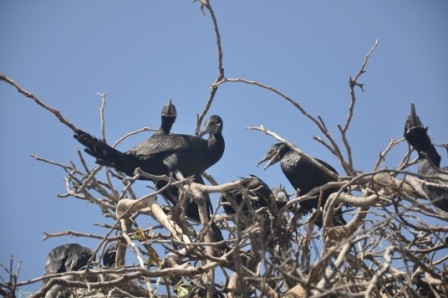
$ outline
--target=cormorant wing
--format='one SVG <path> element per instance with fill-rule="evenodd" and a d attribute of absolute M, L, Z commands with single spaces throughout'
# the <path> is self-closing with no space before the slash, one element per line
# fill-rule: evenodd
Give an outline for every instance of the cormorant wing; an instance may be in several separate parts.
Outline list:
<path fill-rule="evenodd" d="M 85 266 L 93 254 L 93 251 L 89 248 L 87 248 L 75 243 L 72 243 L 59 246 L 53 249 L 49 254 L 46 261 L 45 273 L 50 274 L 64 272 L 75 271 L 80 269 Z"/>
<path fill-rule="evenodd" d="M 149 139 L 137 145 L 133 148 L 126 152 L 129 154 L 134 155 L 140 158 L 148 158 L 152 156 L 152 155 L 164 153 L 169 154 L 181 151 L 194 150 L 200 150 L 206 146 L 207 146 L 207 141 L 203 139 L 196 137 L 188 135 L 176 134 L 172 134 L 168 135 L 155 135 Z"/>
<path fill-rule="evenodd" d="M 315 158 L 315 160 L 316 160 L 323 165 L 328 169 L 336 174 L 338 174 L 339 176 L 339 174 L 336 169 L 329 164 L 322 160 Z"/>

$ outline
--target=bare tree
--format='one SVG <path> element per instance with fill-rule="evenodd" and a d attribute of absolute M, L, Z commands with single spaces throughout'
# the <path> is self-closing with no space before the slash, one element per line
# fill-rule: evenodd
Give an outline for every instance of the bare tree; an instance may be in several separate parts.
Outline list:
<path fill-rule="evenodd" d="M 360 173 L 353 164 L 351 144 L 347 136 L 355 111 L 357 90 L 364 90 L 360 80 L 366 70 L 369 59 L 378 45 L 378 40 L 367 53 L 358 73 L 349 79 L 350 97 L 346 121 L 337 127 L 336 134 L 329 129 L 322 117 L 312 115 L 296 100 L 277 89 L 266 84 L 243 78 L 228 78 L 225 74 L 223 62 L 223 47 L 217 18 L 209 0 L 200 0 L 200 9 L 211 18 L 216 38 L 218 63 L 217 78 L 211 85 L 210 93 L 197 119 L 196 134 L 208 112 L 219 89 L 230 83 L 238 83 L 272 92 L 298 110 L 319 129 L 322 135 L 314 138 L 338 159 L 345 172 L 340 176 L 330 172 L 336 180 L 291 199 L 279 210 L 250 208 L 244 212 L 235 206 L 236 214 L 229 216 L 222 212 L 223 201 L 219 202 L 211 219 L 226 233 L 224 242 L 212 242 L 210 235 L 210 225 L 204 201 L 205 194 L 218 193 L 226 197 L 230 191 L 238 191 L 250 197 L 243 185 L 247 179 L 218 183 L 207 172 L 202 175 L 209 181 L 208 185 L 194 183 L 191 177 L 180 179 L 149 176 L 153 180 L 166 180 L 168 186 L 178 187 L 180 202 L 189 194 L 198 203 L 201 221 L 199 225 L 174 217 L 170 209 L 162 207 L 156 199 L 161 191 L 150 191 L 142 197 L 137 197 L 132 189 L 137 180 L 150 174 L 137 170 L 132 178 L 112 169 L 98 165 L 90 166 L 83 153 L 78 151 L 79 161 L 67 163 L 53 161 L 45 157 L 34 156 L 37 160 L 57 166 L 66 173 L 65 181 L 66 193 L 61 196 L 88 201 L 91 208 L 99 208 L 106 218 L 113 219 L 114 225 L 104 226 L 108 231 L 102 235 L 73 231 L 45 234 L 44 238 L 71 236 L 97 239 L 98 244 L 88 265 L 82 270 L 46 275 L 27 281 L 18 281 L 18 270 L 14 272 L 12 259 L 9 268 L 2 265 L 3 275 L 0 286 L 0 294 L 13 298 L 17 288 L 33 283 L 43 282 L 43 287 L 31 297 L 56 297 L 60 291 L 72 296 L 179 297 L 410 297 L 444 297 L 448 296 L 447 239 L 447 213 L 436 208 L 420 198 L 428 198 L 422 186 L 432 183 L 447 190 L 448 180 L 434 181 L 406 169 L 416 163 L 411 158 L 411 147 L 395 169 L 379 169 L 380 164 L 402 139 L 390 141 L 369 173 Z M 340 190 L 330 196 L 323 210 L 323 229 L 315 229 L 314 217 L 302 217 L 296 212 L 301 201 L 319 194 L 328 187 L 336 187 Z M 0 74 L 0 79 L 54 115 L 62 123 L 74 131 L 78 129 L 56 109 L 51 107 L 4 74 Z M 328 172 L 324 166 L 283 137 L 263 126 L 251 128 L 290 146 L 302 157 Z M 107 244 L 114 241 L 119 243 L 114 267 L 102 266 L 99 261 Z M 342 204 L 348 208 L 347 214 L 351 219 L 345 226 L 333 226 L 331 219 L 336 208 Z M 102 102 L 100 111 L 102 132 L 104 138 L 106 94 L 100 94 Z M 140 217 L 150 217 L 153 224 L 150 228 L 141 227 L 136 220 Z M 126 265 L 125 254 L 133 254 L 138 261 L 136 265 Z M 126 138 L 147 128 L 126 134 L 112 146 L 117 145 Z"/>

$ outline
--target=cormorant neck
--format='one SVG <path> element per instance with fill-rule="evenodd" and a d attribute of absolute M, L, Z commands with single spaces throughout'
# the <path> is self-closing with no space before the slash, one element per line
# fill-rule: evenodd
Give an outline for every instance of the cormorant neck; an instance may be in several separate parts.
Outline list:
<path fill-rule="evenodd" d="M 430 144 L 429 146 L 425 146 L 422 150 L 418 151 L 419 155 L 419 159 L 426 159 L 426 157 L 433 163 L 436 167 L 440 168 L 441 158 L 441 157 L 436 150 L 434 146 L 435 145 Z M 423 156 L 422 153 L 422 152 L 427 155 L 425 156 L 427 157 Z"/>
<path fill-rule="evenodd" d="M 296 154 L 294 151 L 290 150 L 284 154 L 283 155 L 281 158 L 281 167 L 284 168 L 292 167 L 298 164 L 301 158 L 300 155 Z"/>
<path fill-rule="evenodd" d="M 225 142 L 223 136 L 221 132 L 217 132 L 219 133 L 210 134 L 207 142 L 208 144 L 209 152 L 213 155 L 216 160 L 215 162 L 219 160 L 222 156 L 224 152 L 225 148 Z"/>
<path fill-rule="evenodd" d="M 161 127 L 160 126 L 160 131 L 164 132 L 165 134 L 169 134 L 171 130 L 173 123 L 174 125 L 175 120 L 176 119 L 172 117 L 162 116 Z"/>
<path fill-rule="evenodd" d="M 435 166 L 440 167 L 441 158 L 436 149 L 432 143 L 427 133 L 427 128 L 421 127 L 415 127 L 409 130 L 405 135 L 405 137 L 408 142 L 418 153 L 420 159 L 425 157 L 422 157 L 422 153 L 426 153 L 427 156 Z"/>

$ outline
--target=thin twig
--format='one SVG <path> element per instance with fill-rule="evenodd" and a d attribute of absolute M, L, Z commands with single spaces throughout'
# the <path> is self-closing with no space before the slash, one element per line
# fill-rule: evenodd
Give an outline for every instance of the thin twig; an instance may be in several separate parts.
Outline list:
<path fill-rule="evenodd" d="M 105 142 L 106 142 L 105 120 L 105 115 L 106 98 L 107 94 L 103 92 L 104 93 L 97 93 L 97 95 L 99 95 L 101 99 L 101 105 L 99 110 L 100 116 L 100 122 L 102 141 Z"/>

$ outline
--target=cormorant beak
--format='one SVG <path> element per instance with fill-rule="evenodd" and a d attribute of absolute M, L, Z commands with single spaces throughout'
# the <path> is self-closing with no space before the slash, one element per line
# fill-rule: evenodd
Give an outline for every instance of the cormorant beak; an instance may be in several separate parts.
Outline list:
<path fill-rule="evenodd" d="M 199 132 L 199 137 L 201 137 L 207 134 L 212 134 L 216 133 L 221 125 L 220 123 L 212 123 L 206 122 L 205 126 L 203 130 Z"/>
<path fill-rule="evenodd" d="M 416 113 L 415 107 L 415 103 L 411 103 L 411 112 L 406 121 L 405 126 L 405 135 L 410 132 L 413 128 L 420 127 L 424 128 L 423 127 L 423 125 Z"/>
<path fill-rule="evenodd" d="M 164 106 L 162 113 L 162 116 L 167 117 L 176 117 L 177 115 L 177 111 L 174 104 L 172 104 L 172 99 L 170 99 L 168 103 Z"/>
<path fill-rule="evenodd" d="M 202 137 L 207 134 L 211 132 L 211 131 L 209 127 L 205 127 L 204 129 L 199 132 L 199 137 Z"/>
<path fill-rule="evenodd" d="M 265 170 L 270 166 L 274 164 L 280 160 L 279 152 L 278 150 L 274 151 L 271 151 L 271 150 L 267 152 L 264 158 L 257 163 L 257 166 L 264 162 L 269 160 L 269 161 L 263 169 L 264 170 Z"/>

